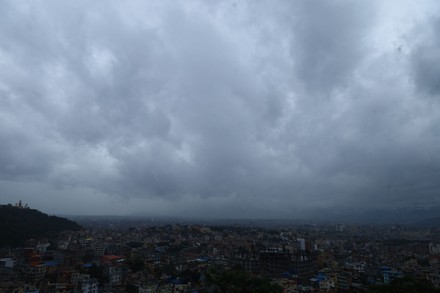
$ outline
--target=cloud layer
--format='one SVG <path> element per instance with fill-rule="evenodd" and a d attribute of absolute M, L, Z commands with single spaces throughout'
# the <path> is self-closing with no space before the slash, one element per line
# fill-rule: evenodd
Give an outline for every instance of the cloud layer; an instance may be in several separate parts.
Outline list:
<path fill-rule="evenodd" d="M 275 4 L 265 1 L 133 1 L 126 3 L 115 1 L 77 1 L 70 3 L 55 1 L 1 1 L 0 6 L 0 197 L 7 203 L 21 198 L 33 205 L 56 213 L 126 213 L 142 211 L 176 215 L 266 217 L 295 215 L 312 209 L 440 205 L 440 28 L 439 5 L 434 1 L 414 5 L 410 2 L 340 1 L 281 1 Z"/>

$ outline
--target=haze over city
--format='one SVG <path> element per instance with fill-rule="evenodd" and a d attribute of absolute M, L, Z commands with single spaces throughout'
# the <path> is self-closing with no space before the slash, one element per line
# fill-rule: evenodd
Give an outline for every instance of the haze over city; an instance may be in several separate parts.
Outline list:
<path fill-rule="evenodd" d="M 438 1 L 102 1 L 11 1 L 0 1 L 0 204 L 23 202 L 48 213 L 78 215 L 119 215 L 142 214 L 156 216 L 257 218 L 297 218 L 313 216 L 321 210 L 352 211 L 368 209 L 427 208 L 440 205 L 440 5 Z"/>

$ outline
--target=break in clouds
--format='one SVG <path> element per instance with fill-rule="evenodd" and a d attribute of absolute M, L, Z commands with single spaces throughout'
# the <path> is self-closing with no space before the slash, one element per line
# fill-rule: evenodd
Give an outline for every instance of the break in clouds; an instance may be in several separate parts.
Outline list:
<path fill-rule="evenodd" d="M 387 1 L 167 1 L 0 1 L 0 195 L 2 203 L 23 201 L 49 212 L 81 214 L 121 214 L 137 212 L 194 216 L 292 217 L 320 208 L 351 209 L 440 205 L 440 15 L 438 2 Z"/>

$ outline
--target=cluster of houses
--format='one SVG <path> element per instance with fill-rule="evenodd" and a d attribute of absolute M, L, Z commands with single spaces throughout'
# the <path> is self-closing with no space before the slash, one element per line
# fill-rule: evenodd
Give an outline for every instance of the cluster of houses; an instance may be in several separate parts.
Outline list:
<path fill-rule="evenodd" d="M 140 292 L 216 292 L 209 282 L 210 271 L 243 270 L 254 276 L 263 276 L 280 285 L 285 292 L 348 292 L 356 289 L 361 290 L 376 284 L 385 284 L 407 275 L 424 280 L 440 288 L 440 230 L 395 227 L 343 225 L 300 225 L 275 228 L 252 227 L 188 225 L 176 225 L 143 226 L 130 228 L 92 227 L 77 232 L 65 231 L 55 239 L 30 239 L 24 247 L 17 248 L 5 247 L 0 250 L 0 292 Z"/>

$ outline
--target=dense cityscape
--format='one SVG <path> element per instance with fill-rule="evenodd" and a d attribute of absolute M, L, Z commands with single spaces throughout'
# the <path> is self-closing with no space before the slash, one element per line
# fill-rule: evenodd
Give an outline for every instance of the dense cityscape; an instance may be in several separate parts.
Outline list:
<path fill-rule="evenodd" d="M 440 1 L 301 0 L 132 0 L 70 1 L 48 0 L 0 0 L 0 293 L 158 293 L 162 292 L 215 293 L 306 293 L 310 292 L 440 293 Z"/>
<path fill-rule="evenodd" d="M 78 231 L 64 231 L 51 238 L 28 239 L 21 247 L 4 246 L 0 253 L 0 292 L 189 292 L 399 292 L 397 291 L 379 291 L 400 280 L 406 280 L 405 286 L 419 286 L 417 292 L 432 292 L 440 287 L 440 229 L 392 225 L 318 224 L 291 224 L 287 221 L 212 221 L 208 224 L 193 221 L 139 218 L 135 219 L 123 218 L 116 219 L 95 217 L 78 217 L 79 222 L 84 228 Z M 29 209 L 22 206 L 14 209 Z"/>

